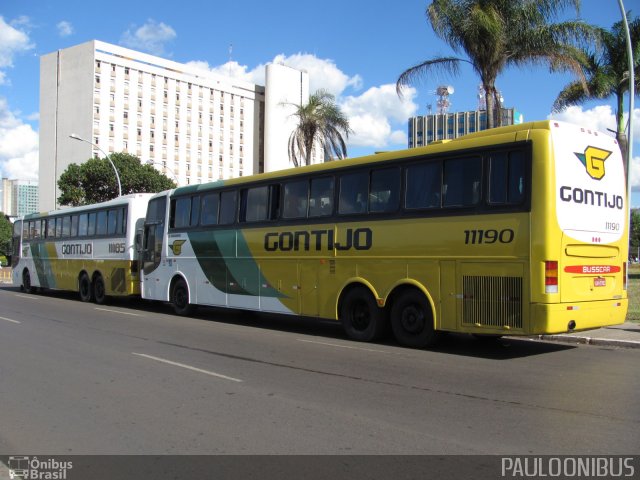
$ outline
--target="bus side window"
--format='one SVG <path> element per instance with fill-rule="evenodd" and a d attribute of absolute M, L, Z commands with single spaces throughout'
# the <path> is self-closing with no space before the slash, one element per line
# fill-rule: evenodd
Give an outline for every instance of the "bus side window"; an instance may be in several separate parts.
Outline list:
<path fill-rule="evenodd" d="M 263 221 L 267 219 L 267 215 L 269 199 L 268 196 L 269 190 L 269 186 L 263 186 L 259 187 L 255 187 L 242 190 L 242 208 L 244 211 L 244 221 L 249 222 Z"/>
<path fill-rule="evenodd" d="M 289 219 L 302 218 L 307 216 L 308 199 L 309 193 L 309 183 L 307 179 L 284 183 L 284 201 L 283 218 Z"/>
<path fill-rule="evenodd" d="M 512 152 L 504 152 L 493 154 L 490 159 L 489 194 L 489 204 L 517 204 L 521 203 L 524 197 L 524 155 L 522 151 L 516 151 Z"/>
<path fill-rule="evenodd" d="M 407 166 L 406 172 L 406 181 L 405 208 L 410 209 L 441 208 L 442 172 L 442 166 L 441 162 L 430 162 Z"/>
<path fill-rule="evenodd" d="M 96 235 L 106 235 L 108 230 L 107 227 L 107 210 L 102 210 L 97 213 L 96 228 Z"/>
<path fill-rule="evenodd" d="M 201 225 L 214 225 L 218 223 L 219 193 L 214 193 L 207 194 L 202 197 L 201 216 Z"/>
<path fill-rule="evenodd" d="M 67 215 L 67 216 L 62 217 L 62 237 L 69 237 L 71 234 L 71 217 Z"/>
<path fill-rule="evenodd" d="M 367 205 L 369 181 L 369 175 L 367 171 L 343 174 L 340 178 L 340 195 L 338 207 L 339 214 L 351 214 L 366 213 L 367 209 Z"/>
<path fill-rule="evenodd" d="M 226 191 L 222 192 L 221 197 L 220 207 L 219 224 L 223 225 L 227 225 L 235 223 L 236 217 L 237 193 L 234 189 L 231 191 Z"/>
<path fill-rule="evenodd" d="M 330 216 L 333 212 L 334 186 L 334 181 L 333 177 L 312 178 L 311 183 L 308 217 Z"/>
<path fill-rule="evenodd" d="M 79 216 L 76 214 L 71 217 L 71 237 L 77 237 L 78 235 L 78 226 Z"/>
<path fill-rule="evenodd" d="M 369 196 L 369 212 L 396 212 L 399 206 L 400 192 L 400 170 L 397 168 L 387 168 L 371 171 L 371 184 Z"/>
<path fill-rule="evenodd" d="M 55 237 L 57 238 L 61 238 L 62 236 L 62 219 L 61 217 L 57 217 L 55 220 L 56 227 L 55 230 Z"/>
<path fill-rule="evenodd" d="M 47 223 L 46 236 L 48 238 L 55 238 L 55 219 L 54 219 L 49 218 L 46 222 Z"/>
<path fill-rule="evenodd" d="M 78 236 L 82 237 L 86 237 L 88 233 L 88 215 L 87 213 L 83 213 L 79 215 L 78 228 Z"/>
<path fill-rule="evenodd" d="M 183 228 L 189 226 L 190 213 L 191 207 L 191 197 L 181 197 L 176 199 L 171 199 L 170 214 L 170 222 L 169 224 L 170 228 Z"/>
<path fill-rule="evenodd" d="M 473 206 L 479 203 L 481 192 L 481 183 L 482 165 L 480 157 L 472 157 L 470 158 L 465 158 L 446 160 L 444 163 L 444 177 L 443 182 L 444 206 Z"/>
<path fill-rule="evenodd" d="M 189 226 L 197 226 L 199 221 L 200 213 L 200 207 L 201 203 L 199 194 L 195 196 L 191 197 L 191 205 L 189 221 Z"/>
<path fill-rule="evenodd" d="M 91 212 L 88 216 L 88 222 L 87 235 L 90 236 L 94 236 L 96 233 L 96 214 L 95 212 Z"/>

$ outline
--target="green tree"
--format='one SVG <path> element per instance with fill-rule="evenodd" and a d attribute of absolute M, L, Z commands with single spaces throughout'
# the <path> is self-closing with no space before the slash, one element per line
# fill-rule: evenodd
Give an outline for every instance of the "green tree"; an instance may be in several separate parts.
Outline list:
<path fill-rule="evenodd" d="M 402 95 L 402 89 L 420 79 L 439 74 L 458 75 L 462 64 L 469 64 L 480 78 L 485 93 L 488 129 L 501 124 L 501 108 L 495 80 L 507 67 L 528 65 L 547 64 L 551 71 L 573 71 L 577 76 L 582 76 L 580 50 L 575 46 L 594 37 L 594 28 L 579 20 L 551 23 L 566 7 L 572 5 L 578 12 L 580 0 L 434 0 L 427 8 L 426 12 L 434 32 L 457 53 L 464 53 L 467 57 L 442 56 L 427 60 L 404 71 L 397 80 L 396 87 L 398 94 Z"/>
<path fill-rule="evenodd" d="M 79 165 L 71 164 L 59 178 L 58 183 L 61 193 L 58 201 L 59 205 L 76 206 L 102 202 L 117 197 L 118 193 L 116 176 L 109 162 L 104 159 L 93 158 Z M 141 164 L 140 159 L 135 156 L 125 153 L 112 153 L 110 158 L 117 169 L 121 180 L 123 195 L 133 193 L 157 192 L 177 187 L 173 181 L 158 171 L 151 165 Z"/>
<path fill-rule="evenodd" d="M 631 212 L 630 227 L 630 238 L 629 253 L 630 257 L 634 258 L 639 255 L 640 247 L 640 209 L 636 209 Z"/>
<path fill-rule="evenodd" d="M 333 156 L 341 159 L 347 157 L 347 150 L 343 134 L 346 139 L 352 131 L 349 126 L 349 122 L 346 116 L 335 102 L 335 97 L 327 91 L 320 89 L 310 96 L 307 105 L 294 105 L 296 110 L 292 115 L 298 118 L 298 125 L 291 135 L 288 144 L 289 156 L 296 167 L 310 164 L 314 143 L 318 142 L 323 149 L 325 162 Z"/>
<path fill-rule="evenodd" d="M 605 99 L 613 96 L 616 100 L 616 136 L 623 155 L 626 160 L 627 148 L 627 137 L 625 133 L 623 99 L 629 88 L 629 67 L 626 43 L 626 34 L 621 20 L 614 24 L 611 30 L 599 29 L 602 48 L 582 51 L 586 61 L 584 67 L 586 78 L 587 91 L 579 82 L 572 82 L 565 86 L 556 99 L 552 109 L 557 112 L 562 110 L 569 106 L 583 103 L 589 100 Z M 634 58 L 635 90 L 638 95 L 640 88 L 640 18 L 637 17 L 629 22 L 629 28 Z"/>
<path fill-rule="evenodd" d="M 6 256 L 11 255 L 12 243 L 12 235 L 13 227 L 7 216 L 4 213 L 0 212 L 0 256 Z"/>

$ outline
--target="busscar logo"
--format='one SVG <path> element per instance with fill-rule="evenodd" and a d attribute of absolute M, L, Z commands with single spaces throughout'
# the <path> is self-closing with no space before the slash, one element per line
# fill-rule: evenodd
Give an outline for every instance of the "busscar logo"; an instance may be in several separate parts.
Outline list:
<path fill-rule="evenodd" d="M 610 156 L 612 152 L 591 146 L 588 146 L 583 153 L 579 153 L 573 152 L 576 156 L 585 167 L 587 172 L 590 177 L 596 180 L 601 180 L 605 175 L 605 160 Z"/>
<path fill-rule="evenodd" d="M 181 255 L 182 251 L 182 245 L 187 241 L 185 240 L 175 240 L 170 246 L 174 255 L 178 256 Z"/>

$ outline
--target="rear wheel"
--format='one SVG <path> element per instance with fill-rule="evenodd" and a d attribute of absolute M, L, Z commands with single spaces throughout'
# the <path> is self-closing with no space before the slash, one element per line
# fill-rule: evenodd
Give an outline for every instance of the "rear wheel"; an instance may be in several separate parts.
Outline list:
<path fill-rule="evenodd" d="M 398 298 L 394 301 L 391 313 L 391 323 L 394 335 L 396 339 L 401 345 L 414 348 L 422 348 L 431 346 L 436 342 L 438 335 L 434 328 L 433 315 L 431 307 L 426 297 L 423 293 L 416 290 L 406 290 L 400 294 Z"/>
<path fill-rule="evenodd" d="M 373 296 L 369 290 L 363 287 L 356 287 L 347 292 L 342 302 L 340 312 L 340 319 L 344 330 L 351 339 L 358 341 L 368 342 L 380 338 L 384 331 L 387 321 L 384 310 L 378 307 Z"/>
<path fill-rule="evenodd" d="M 173 286 L 171 298 L 172 303 L 175 313 L 182 316 L 187 316 L 193 313 L 194 309 L 193 305 L 189 303 L 189 291 L 186 282 L 182 279 L 178 279 Z"/>
<path fill-rule="evenodd" d="M 102 276 L 99 273 L 95 278 L 93 284 L 93 289 L 94 299 L 97 304 L 104 304 L 107 300 L 105 284 Z"/>
<path fill-rule="evenodd" d="M 83 273 L 79 279 L 79 295 L 82 302 L 90 302 L 92 299 L 92 293 L 93 295 L 91 283 L 87 274 Z"/>

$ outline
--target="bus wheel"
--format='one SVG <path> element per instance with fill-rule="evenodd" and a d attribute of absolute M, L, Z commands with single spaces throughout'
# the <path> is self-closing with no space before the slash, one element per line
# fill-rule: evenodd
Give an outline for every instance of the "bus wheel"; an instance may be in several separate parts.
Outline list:
<path fill-rule="evenodd" d="M 342 302 L 340 312 L 340 318 L 343 328 L 348 336 L 352 339 L 358 341 L 369 342 L 380 338 L 385 329 L 386 319 L 384 310 L 378 307 L 372 295 L 369 290 L 363 287 L 357 287 L 348 291 Z"/>
<path fill-rule="evenodd" d="M 29 271 L 26 268 L 23 272 L 22 281 L 22 286 L 25 292 L 28 293 L 35 293 L 36 289 L 32 285 Z"/>
<path fill-rule="evenodd" d="M 95 278 L 93 284 L 93 289 L 94 299 L 97 304 L 104 304 L 107 298 L 106 294 L 106 290 L 103 278 L 99 273 Z"/>
<path fill-rule="evenodd" d="M 414 348 L 421 348 L 433 345 L 437 339 L 437 333 L 434 329 L 432 311 L 425 295 L 416 290 L 406 290 L 400 294 L 398 298 L 394 301 L 391 311 L 391 323 L 393 332 L 396 339 L 401 345 Z"/>
<path fill-rule="evenodd" d="M 82 302 L 90 302 L 92 299 L 92 290 L 91 283 L 87 274 L 83 273 L 79 279 L 79 295 Z"/>
<path fill-rule="evenodd" d="M 194 310 L 194 306 L 189 303 L 189 291 L 186 282 L 182 279 L 178 279 L 173 286 L 171 296 L 171 300 L 174 310 L 177 315 L 186 316 L 192 314 Z"/>

